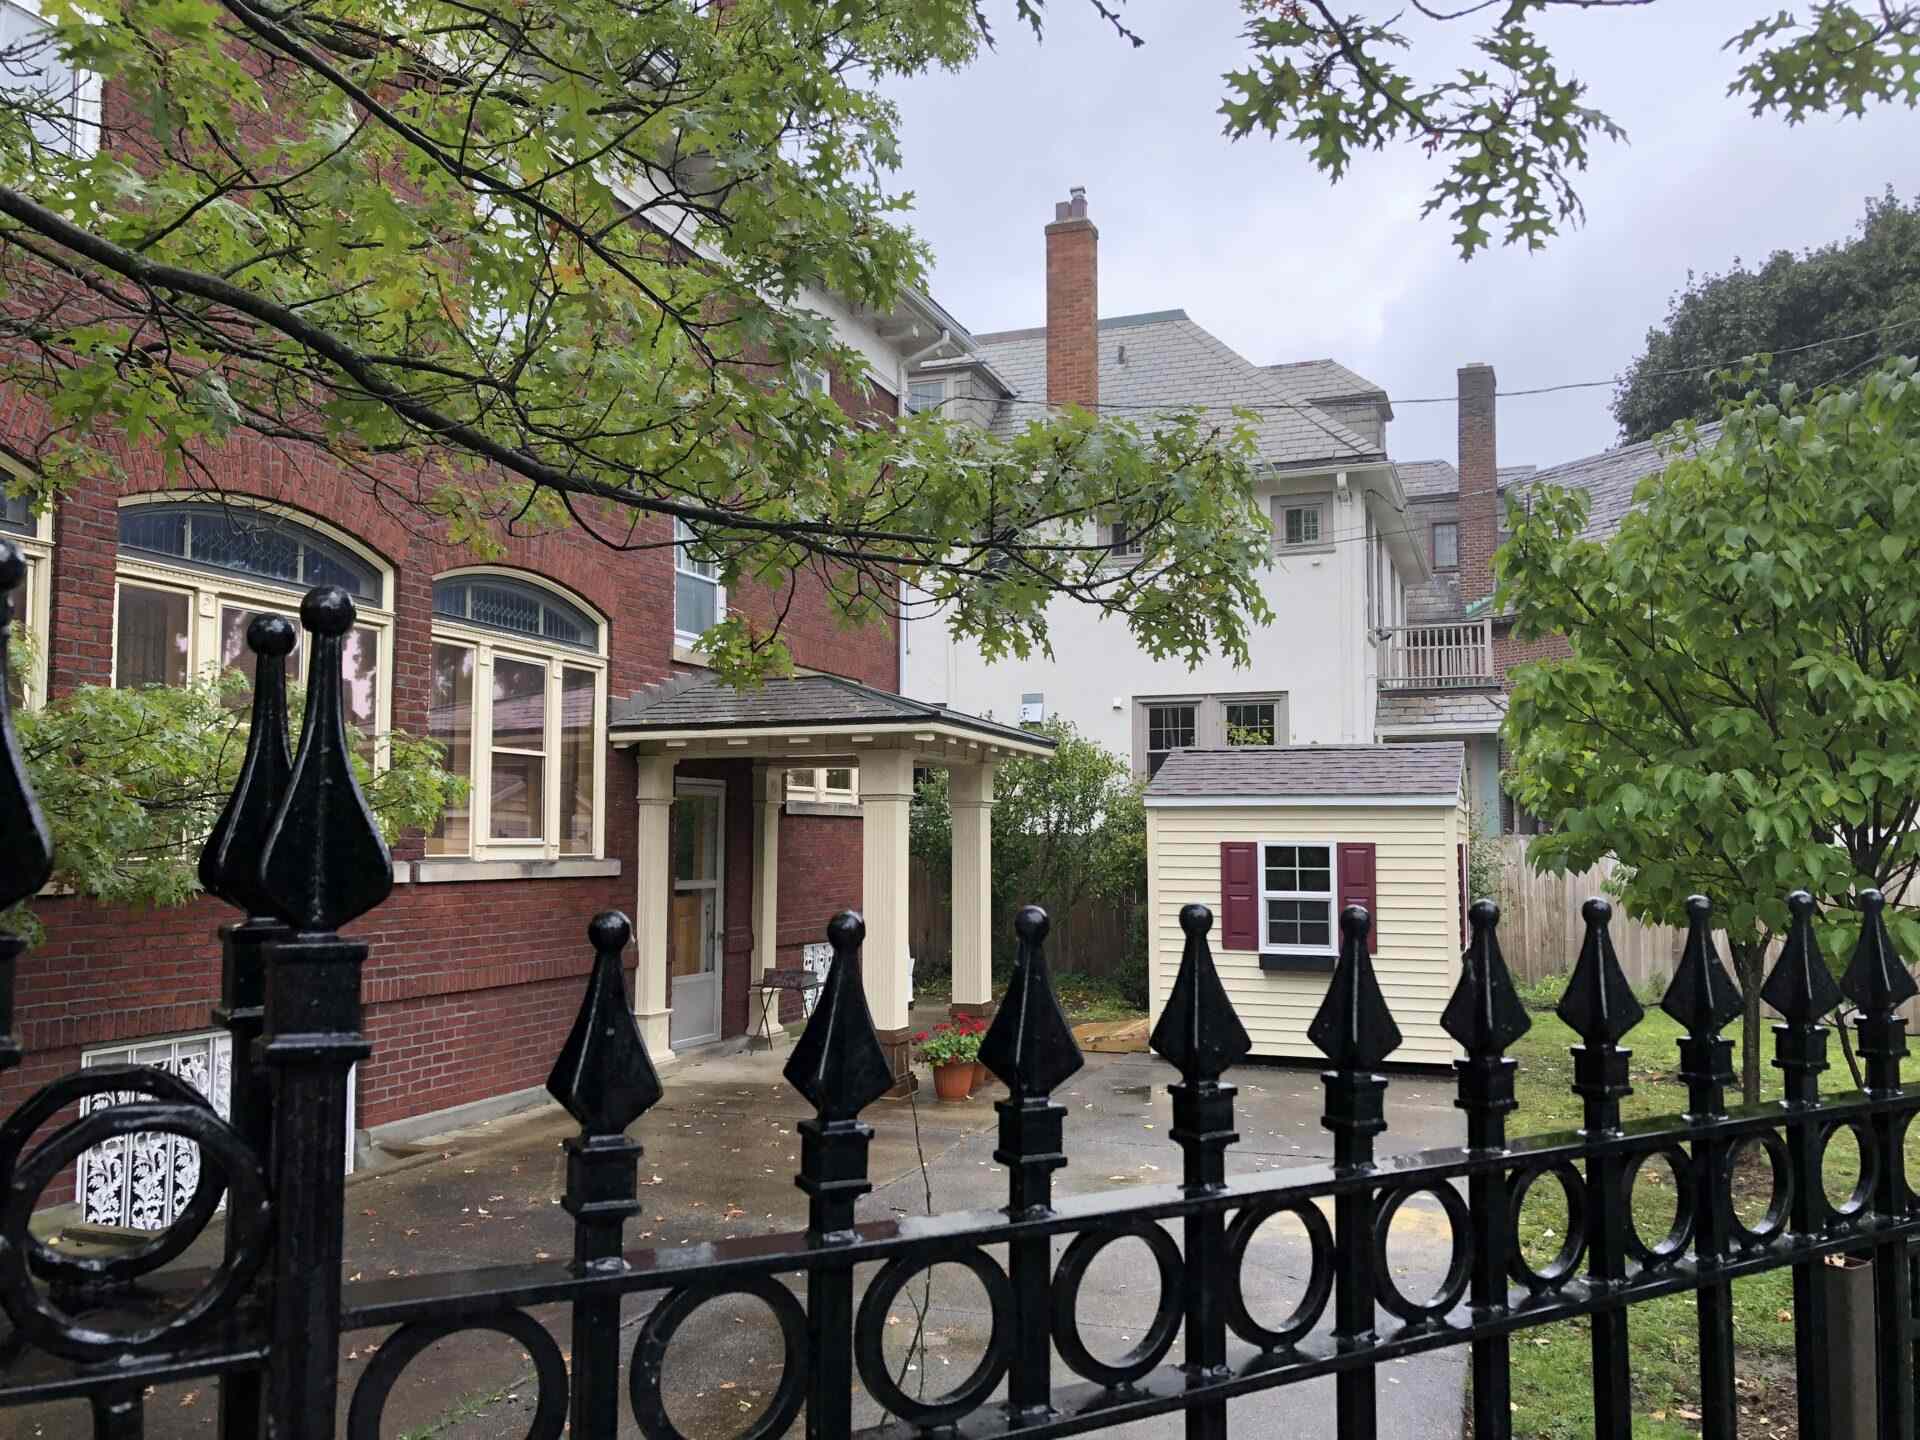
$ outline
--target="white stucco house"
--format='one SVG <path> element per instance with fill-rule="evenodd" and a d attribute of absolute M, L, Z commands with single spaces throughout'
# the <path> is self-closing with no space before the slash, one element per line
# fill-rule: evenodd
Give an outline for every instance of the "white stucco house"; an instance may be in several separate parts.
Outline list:
<path fill-rule="evenodd" d="M 1136 646 L 1125 624 L 1071 599 L 1056 599 L 1048 616 L 1052 653 L 987 663 L 972 645 L 951 640 L 941 615 L 916 617 L 903 629 L 902 688 L 907 695 L 1008 721 L 1062 717 L 1151 775 L 1172 750 L 1249 742 L 1273 745 L 1374 743 L 1383 669 L 1401 671 L 1409 592 L 1432 578 L 1426 538 L 1410 520 L 1407 493 L 1385 446 L 1391 407 L 1379 387 L 1330 360 L 1261 366 L 1236 352 L 1181 310 L 1097 318 L 1097 234 L 1078 190 L 1046 228 L 1048 324 L 1039 328 L 975 335 L 918 364 L 909 375 L 910 408 L 940 405 L 997 430 L 1016 431 L 1047 405 L 1103 406 L 1148 415 L 1154 405 L 1201 407 L 1227 421 L 1234 406 L 1258 410 L 1259 502 L 1272 521 L 1272 558 L 1261 582 L 1275 621 L 1254 634 L 1249 665 L 1239 668 L 1219 656 L 1190 669 L 1182 659 L 1155 659 Z M 1124 536 L 1104 537 L 1124 556 Z"/>

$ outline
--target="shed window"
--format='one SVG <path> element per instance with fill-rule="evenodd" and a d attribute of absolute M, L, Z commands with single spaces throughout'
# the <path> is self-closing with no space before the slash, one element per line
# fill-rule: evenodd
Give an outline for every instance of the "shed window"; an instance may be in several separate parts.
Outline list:
<path fill-rule="evenodd" d="M 1263 949 L 1297 953 L 1325 953 L 1334 950 L 1332 846 L 1324 844 L 1287 844 L 1264 844 L 1262 858 Z"/>

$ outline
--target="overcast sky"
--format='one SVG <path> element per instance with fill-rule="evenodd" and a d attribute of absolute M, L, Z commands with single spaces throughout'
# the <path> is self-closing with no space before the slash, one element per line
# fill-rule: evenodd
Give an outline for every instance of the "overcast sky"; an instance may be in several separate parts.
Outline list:
<path fill-rule="evenodd" d="M 904 117 L 902 186 L 916 192 L 915 226 L 936 251 L 935 296 L 976 332 L 1044 323 L 1043 226 L 1071 185 L 1085 185 L 1100 237 L 1102 315 L 1178 308 L 1259 363 L 1333 356 L 1402 398 L 1453 394 L 1457 365 L 1479 359 L 1496 366 L 1502 390 L 1608 377 L 1630 363 L 1687 273 L 1840 238 L 1859 220 L 1865 198 L 1891 185 L 1905 198 L 1920 194 L 1920 114 L 1902 107 L 1790 129 L 1778 119 L 1754 119 L 1724 93 L 1735 64 L 1718 46 L 1774 0 L 1665 0 L 1637 12 L 1551 16 L 1543 31 L 1631 138 L 1600 147 L 1580 185 L 1589 220 L 1536 254 L 1500 249 L 1460 262 L 1445 217 L 1417 214 L 1438 170 L 1413 153 L 1363 154 L 1345 181 L 1331 187 L 1292 142 L 1228 141 L 1220 132 L 1221 75 L 1246 55 L 1235 0 L 1129 0 L 1126 18 L 1149 42 L 1137 51 L 1114 36 L 1081 0 L 1050 0 L 1047 40 L 1038 46 L 998 0 L 1000 48 L 961 74 L 920 78 L 895 90 Z M 1500 461 L 1550 464 L 1608 447 L 1616 434 L 1605 388 L 1501 401 Z M 1399 405 L 1388 442 L 1395 459 L 1454 458 L 1452 405 Z M 1472 38 L 1462 21 L 1438 39 L 1447 54 Z"/>

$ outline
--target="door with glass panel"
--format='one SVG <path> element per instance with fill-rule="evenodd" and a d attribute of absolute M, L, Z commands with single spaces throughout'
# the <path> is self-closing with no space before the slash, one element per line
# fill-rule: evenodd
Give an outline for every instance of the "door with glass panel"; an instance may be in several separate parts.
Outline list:
<path fill-rule="evenodd" d="M 719 1039 L 721 1030 L 722 836 L 725 792 L 723 781 L 677 780 L 671 818 L 673 862 L 667 933 L 671 1046 L 680 1048 Z"/>

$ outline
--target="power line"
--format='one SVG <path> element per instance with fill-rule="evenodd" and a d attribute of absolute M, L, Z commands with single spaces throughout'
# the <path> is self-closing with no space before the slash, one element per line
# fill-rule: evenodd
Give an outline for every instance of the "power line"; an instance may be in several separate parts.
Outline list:
<path fill-rule="evenodd" d="M 1689 365 L 1641 372 L 1650 377 L 1698 374 L 1702 371 L 1738 365 L 1762 353 L 1778 357 L 1920 327 L 1920 316 L 1793 346 Z M 1190 398 L 1157 402 L 1104 402 L 1088 408 L 1095 411 L 1139 411 L 1164 412 L 1195 408 L 1244 410 L 1261 414 L 1272 412 L 1318 412 L 1323 406 L 1310 401 L 1243 404 L 1227 400 L 1211 401 Z M 1610 377 L 1494 392 L 1497 398 L 1519 398 L 1618 385 L 1624 377 L 1618 374 Z M 1388 405 L 1458 404 L 1458 394 L 1415 397 L 1387 397 Z M 1043 399 L 1008 397 L 995 403 L 1051 408 L 1065 408 Z"/>

